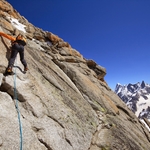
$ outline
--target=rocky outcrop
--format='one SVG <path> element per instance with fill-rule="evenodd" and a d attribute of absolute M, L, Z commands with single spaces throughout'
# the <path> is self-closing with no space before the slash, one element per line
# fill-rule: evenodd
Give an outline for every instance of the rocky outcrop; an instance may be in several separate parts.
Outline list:
<path fill-rule="evenodd" d="M 27 45 L 25 48 L 25 56 L 29 69 L 26 74 L 22 71 L 23 67 L 19 60 L 19 56 L 17 56 L 16 61 L 13 68 L 16 73 L 15 75 L 5 76 L 4 74 L 8 61 L 10 53 L 10 41 L 0 36 L 0 110 L 0 149 L 8 149 L 10 150 L 19 149 L 20 145 L 20 138 L 18 116 L 15 106 L 16 100 L 14 90 L 16 90 L 17 96 L 17 100 L 20 113 L 20 117 L 22 125 L 23 149 L 28 150 L 111 150 L 146 150 L 150 149 L 150 136 L 148 130 L 109 87 L 104 79 L 106 72 L 105 68 L 101 67 L 92 60 L 85 59 L 78 51 L 67 45 L 60 46 L 56 45 L 60 42 L 66 42 L 61 39 L 55 42 L 47 36 L 47 32 L 40 29 L 31 24 L 15 10 L 5 0 L 1 0 L 0 11 L 1 9 L 0 19 L 2 20 L 0 30 L 1 31 L 11 35 L 16 32 L 23 32 L 27 39 Z M 9 18 L 18 19 L 18 24 L 22 27 L 20 31 L 16 25 L 15 27 Z"/>

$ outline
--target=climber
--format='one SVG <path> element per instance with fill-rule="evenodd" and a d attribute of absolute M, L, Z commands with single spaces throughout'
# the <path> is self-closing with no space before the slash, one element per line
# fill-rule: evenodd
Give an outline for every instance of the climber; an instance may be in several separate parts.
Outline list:
<path fill-rule="evenodd" d="M 28 69 L 27 64 L 24 58 L 24 47 L 26 44 L 26 40 L 22 34 L 18 34 L 18 36 L 16 38 L 6 34 L 2 32 L 0 32 L 0 35 L 10 40 L 11 40 L 11 45 L 12 43 L 11 50 L 12 48 L 11 55 L 11 56 L 8 63 L 7 71 L 8 73 L 12 73 L 12 68 L 14 64 L 17 54 L 19 53 L 20 57 L 20 60 L 24 67 L 24 69 L 25 73 Z"/>

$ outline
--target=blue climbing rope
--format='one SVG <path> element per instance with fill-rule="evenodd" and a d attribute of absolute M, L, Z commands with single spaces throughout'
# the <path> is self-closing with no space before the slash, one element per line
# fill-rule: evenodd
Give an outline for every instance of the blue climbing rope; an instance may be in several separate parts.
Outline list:
<path fill-rule="evenodd" d="M 23 142 L 22 129 L 22 125 L 21 121 L 19 108 L 18 105 L 18 98 L 17 94 L 16 81 L 16 75 L 17 75 L 16 71 L 16 67 L 15 66 L 14 80 L 14 95 L 15 105 L 18 116 L 19 125 L 20 135 L 20 150 L 24 149 L 23 148 Z"/>

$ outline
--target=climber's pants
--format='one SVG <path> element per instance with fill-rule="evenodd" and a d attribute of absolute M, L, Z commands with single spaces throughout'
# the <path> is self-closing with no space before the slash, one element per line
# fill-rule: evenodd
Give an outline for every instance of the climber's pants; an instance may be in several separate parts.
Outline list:
<path fill-rule="evenodd" d="M 25 67 L 27 67 L 27 64 L 24 58 L 24 46 L 21 45 L 17 43 L 15 43 L 12 47 L 12 49 L 11 56 L 9 60 L 8 67 L 13 67 L 17 54 L 19 53 L 20 57 L 20 60 L 24 66 Z"/>

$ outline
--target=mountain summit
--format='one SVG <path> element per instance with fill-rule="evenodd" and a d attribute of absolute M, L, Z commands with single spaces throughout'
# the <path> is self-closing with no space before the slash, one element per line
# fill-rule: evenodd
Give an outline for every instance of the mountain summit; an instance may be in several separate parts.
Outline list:
<path fill-rule="evenodd" d="M 146 84 L 143 80 L 141 83 L 139 82 L 135 84 L 129 84 L 125 85 L 117 84 L 115 90 L 116 93 L 126 104 L 136 115 L 137 117 L 141 119 L 146 118 L 150 121 L 150 84 Z"/>
<path fill-rule="evenodd" d="M 13 67 L 14 75 L 5 76 L 4 73 L 7 67 L 11 51 L 11 44 L 9 40 L 4 37 L 0 37 L 0 113 L 0 149 L 5 150 L 16 150 L 20 149 L 29 150 L 150 150 L 150 136 L 149 132 L 145 126 L 114 92 L 110 88 L 104 78 L 106 74 L 106 69 L 98 64 L 93 60 L 89 60 L 85 58 L 75 49 L 71 47 L 71 44 L 65 41 L 57 35 L 48 31 L 44 31 L 41 29 L 28 22 L 28 20 L 22 16 L 5 0 L 0 0 L 0 31 L 15 37 L 21 32 L 26 38 L 27 44 L 25 47 L 25 58 L 27 62 L 29 70 L 25 73 L 23 72 L 23 68 L 18 55 Z"/>

